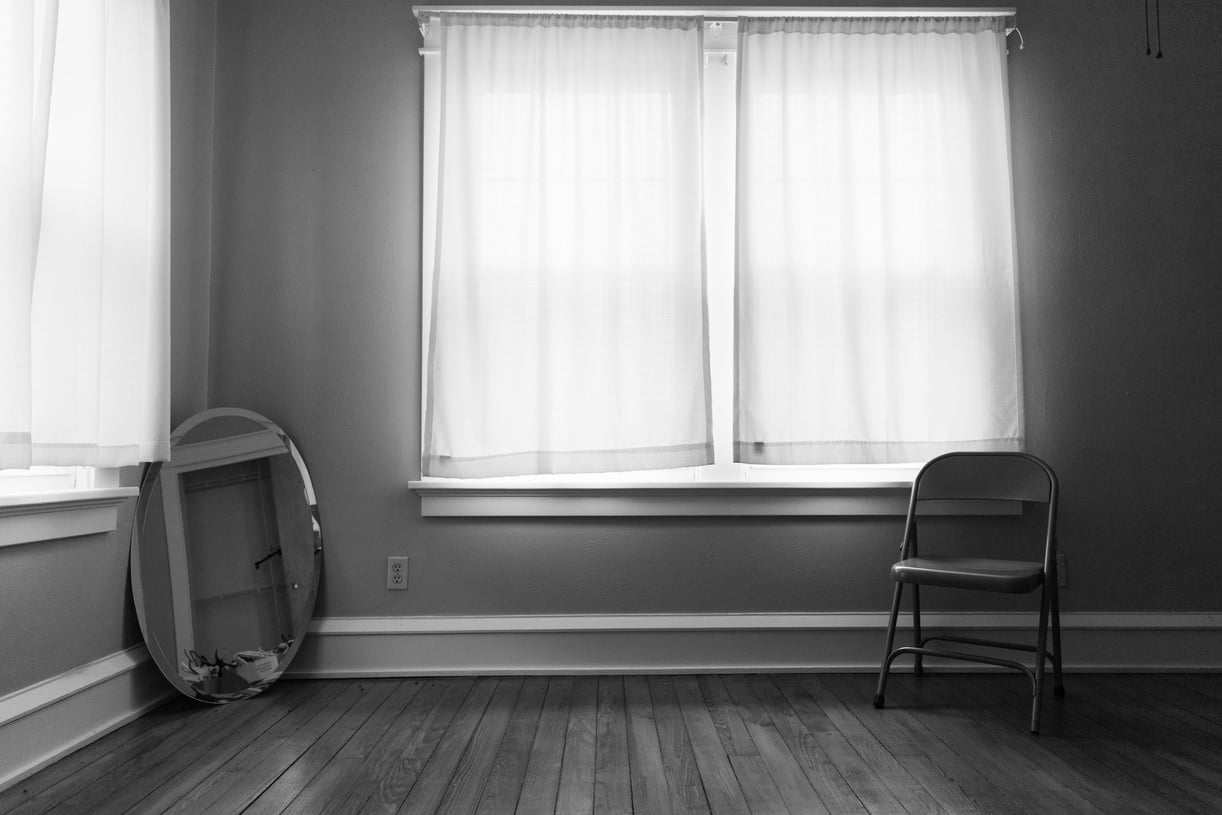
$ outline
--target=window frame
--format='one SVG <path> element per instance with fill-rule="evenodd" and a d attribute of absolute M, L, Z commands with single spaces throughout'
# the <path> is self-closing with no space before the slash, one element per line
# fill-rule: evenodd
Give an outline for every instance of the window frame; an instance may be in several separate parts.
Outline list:
<path fill-rule="evenodd" d="M 119 524 L 119 506 L 140 494 L 138 487 L 122 485 L 127 478 L 123 468 L 59 467 L 35 467 L 28 470 L 7 469 L 0 471 L 0 548 L 93 535 L 103 535 L 116 531 Z"/>
<path fill-rule="evenodd" d="M 713 395 L 715 416 L 720 400 L 727 415 L 714 425 L 715 465 L 654 472 L 526 476 L 507 478 L 463 479 L 424 477 L 409 482 L 409 489 L 420 498 L 423 517 L 753 516 L 902 516 L 906 514 L 912 481 L 921 463 L 874 465 L 813 465 L 797 467 L 726 462 L 733 450 L 730 404 L 732 385 L 733 286 L 733 175 L 737 58 L 737 21 L 705 20 L 705 93 L 706 200 L 720 194 L 730 202 L 719 228 L 717 214 L 706 211 L 706 234 L 710 244 L 721 238 L 727 245 L 720 255 L 724 261 L 726 315 L 718 321 L 712 291 L 709 296 L 710 347 L 715 357 L 718 336 L 729 346 L 720 389 L 714 374 Z M 423 38 L 422 124 L 421 337 L 421 417 L 424 411 L 434 243 L 435 202 L 437 183 L 437 153 L 440 109 L 439 25 L 430 13 L 417 10 Z M 969 515 L 1017 514 L 1022 508 L 1014 502 L 946 502 L 929 510 L 934 514 Z M 715 94 L 729 92 L 728 104 L 710 104 L 710 77 L 721 68 L 727 72 Z M 709 160 L 709 143 L 715 141 L 728 159 L 728 171 Z M 715 275 L 713 247 L 707 251 L 710 283 Z M 709 122 L 710 111 L 722 115 L 721 123 Z"/>

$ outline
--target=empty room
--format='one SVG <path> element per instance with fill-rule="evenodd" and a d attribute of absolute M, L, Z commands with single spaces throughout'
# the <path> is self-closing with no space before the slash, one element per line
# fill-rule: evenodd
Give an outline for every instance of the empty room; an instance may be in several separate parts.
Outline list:
<path fill-rule="evenodd" d="M 866 4 L 427 4 L 410 0 L 4 0 L 0 5 L 0 649 L 0 813 L 833 813 L 1222 812 L 1222 194 L 1222 6 L 1212 0 Z"/>

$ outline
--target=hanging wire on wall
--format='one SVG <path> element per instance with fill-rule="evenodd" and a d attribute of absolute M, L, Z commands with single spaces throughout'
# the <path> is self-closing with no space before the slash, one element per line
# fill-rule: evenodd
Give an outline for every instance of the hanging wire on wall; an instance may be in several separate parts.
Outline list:
<path fill-rule="evenodd" d="M 1157 49 L 1156 58 L 1160 60 L 1163 56 L 1161 45 L 1161 27 L 1160 0 L 1155 0 L 1155 11 L 1156 45 Z M 1151 55 L 1150 34 L 1150 0 L 1145 0 L 1145 22 L 1146 44 L 1146 55 Z"/>

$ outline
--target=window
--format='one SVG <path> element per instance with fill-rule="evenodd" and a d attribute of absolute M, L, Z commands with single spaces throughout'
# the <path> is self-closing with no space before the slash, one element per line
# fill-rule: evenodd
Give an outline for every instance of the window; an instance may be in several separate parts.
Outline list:
<path fill-rule="evenodd" d="M 949 448 L 1006 449 L 1021 446 L 1021 402 L 1013 292 L 1013 239 L 1004 97 L 1004 30 L 999 19 L 987 17 L 967 28 L 982 35 L 968 62 L 967 77 L 953 93 L 933 93 L 911 67 L 946 57 L 891 52 L 903 33 L 945 33 L 952 20 L 864 23 L 860 18 L 702 23 L 701 128 L 695 145 L 704 163 L 697 187 L 704 224 L 705 275 L 703 324 L 709 363 L 706 390 L 715 464 L 616 474 L 623 480 L 742 482 L 903 483 L 918 461 Z M 528 169 L 524 160 L 544 130 L 526 125 L 539 101 L 519 92 L 484 99 L 479 127 L 499 152 L 478 187 L 481 217 L 502 225 L 502 241 L 520 240 L 522 227 L 539 209 L 515 210 L 509 219 L 495 189 Z M 441 142 L 441 21 L 433 18 L 426 37 L 423 242 L 426 458 L 431 447 L 429 371 L 446 360 L 436 355 L 433 317 L 439 154 Z M 972 94 L 984 94 L 987 151 L 978 151 L 976 134 L 936 148 L 913 129 L 932 114 L 923 96 L 949 97 L 952 101 L 936 111 L 937 122 L 959 132 L 974 115 Z M 650 95 L 637 89 L 613 97 L 575 97 L 590 108 L 586 123 L 649 104 Z M 873 60 L 875 76 L 900 76 L 903 86 L 885 99 L 865 82 L 853 88 L 844 60 Z M 579 234 L 562 207 L 556 221 L 544 225 L 621 261 L 614 246 L 599 246 L 601 236 Z M 593 162 L 582 182 L 592 199 L 614 181 L 612 161 Z M 484 72 L 509 71 L 512 52 L 485 43 Z M 865 442 L 892 431 L 926 433 L 932 423 L 940 436 L 895 444 Z M 873 35 L 876 54 L 841 53 L 844 38 Z M 814 72 L 832 80 L 794 93 L 794 76 L 807 83 L 811 66 L 793 73 L 803 60 L 820 62 Z M 987 222 L 955 223 L 960 211 L 979 211 L 980 194 L 988 199 Z M 509 16 L 487 15 L 467 28 L 505 24 Z M 839 278 L 809 273 L 819 265 L 846 270 Z M 667 223 L 662 213 L 646 209 L 645 226 Z M 738 61 L 745 54 L 754 60 L 744 81 Z M 931 318 L 956 329 L 928 332 Z M 803 377 L 811 368 L 824 372 L 811 386 Z M 941 186 L 941 178 L 966 175 L 965 182 Z M 916 262 L 891 263 L 906 248 Z M 593 139 L 613 125 L 591 126 Z M 563 483 L 570 477 L 548 474 L 548 483 Z M 558 29 L 581 28 L 581 17 Z M 750 96 L 735 97 L 741 81 Z M 903 138 L 882 138 L 898 128 Z M 495 256 L 496 244 L 479 248 Z"/>
<path fill-rule="evenodd" d="M 6 114 L 0 129 L 0 381 L 0 489 L 15 492 L 78 488 L 112 480 L 119 467 L 168 458 L 169 107 L 168 4 L 165 0 L 60 0 L 8 0 L 0 5 L 0 105 Z M 108 472 L 90 473 L 77 469 L 97 467 Z"/>

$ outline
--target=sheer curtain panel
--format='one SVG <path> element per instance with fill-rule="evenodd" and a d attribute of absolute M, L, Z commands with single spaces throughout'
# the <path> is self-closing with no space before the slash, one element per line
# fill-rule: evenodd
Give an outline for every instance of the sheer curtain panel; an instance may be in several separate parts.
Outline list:
<path fill-rule="evenodd" d="M 463 477 L 653 469 L 707 464 L 712 462 L 703 233 L 701 142 L 702 27 L 700 19 L 608 15 L 443 14 L 441 18 L 441 120 L 435 261 L 427 358 L 423 475 Z"/>
<path fill-rule="evenodd" d="M 1008 450 L 1022 446 L 1022 414 L 1003 18 L 887 18 L 740 19 L 737 148 L 736 353 L 735 460 L 761 464 L 877 463 L 924 460 L 951 449 Z"/>
<path fill-rule="evenodd" d="M 0 5 L 0 106 L 5 111 L 0 137 L 0 468 L 40 465 L 120 466 L 168 458 L 169 128 L 168 0 L 4 0 Z"/>

